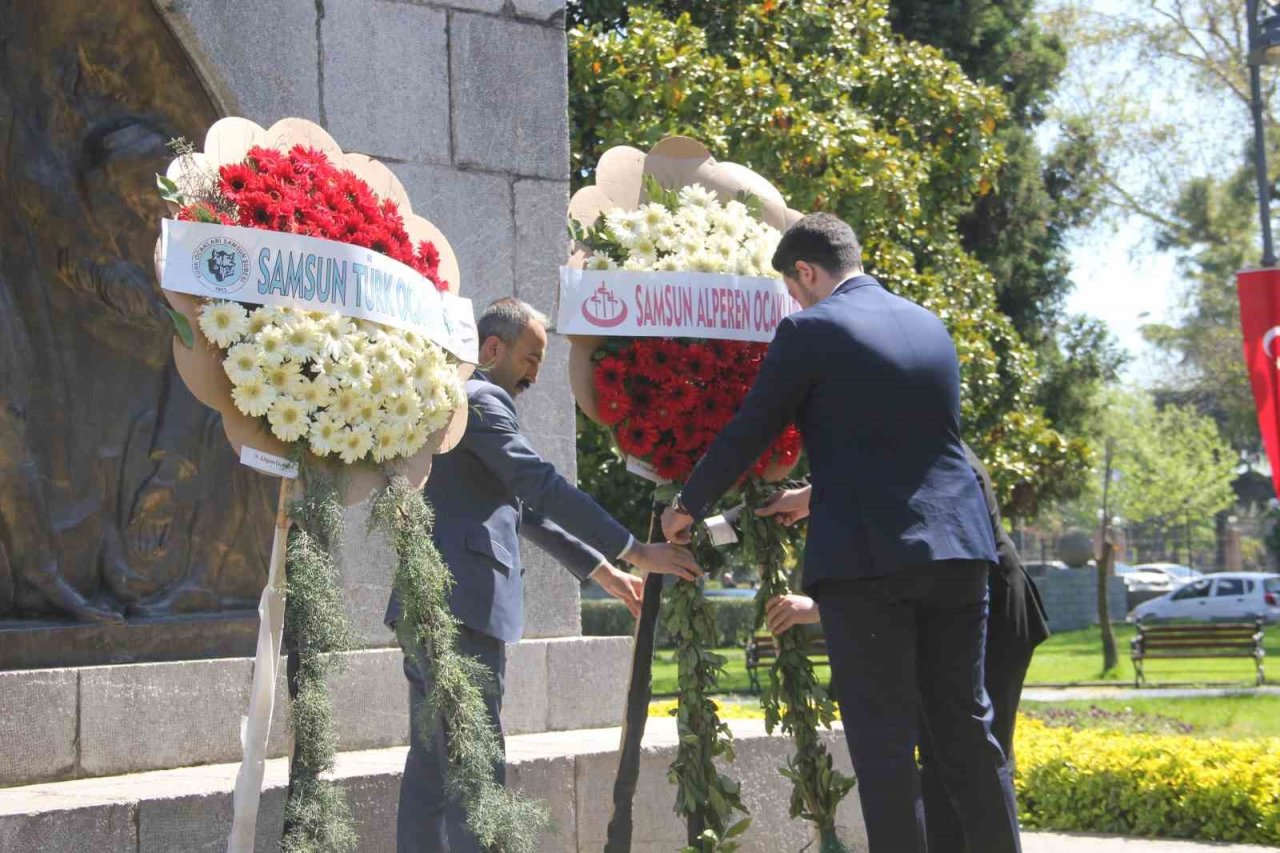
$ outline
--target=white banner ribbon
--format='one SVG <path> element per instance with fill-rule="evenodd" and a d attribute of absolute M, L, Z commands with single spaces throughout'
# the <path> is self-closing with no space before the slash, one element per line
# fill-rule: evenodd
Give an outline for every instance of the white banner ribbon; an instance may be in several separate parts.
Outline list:
<path fill-rule="evenodd" d="M 471 300 L 438 291 L 433 283 L 406 265 L 370 249 L 324 239 L 244 227 L 164 219 L 161 223 L 164 259 L 161 284 L 164 289 L 209 298 L 263 305 L 290 306 L 362 319 L 421 334 L 469 364 L 478 361 L 478 338 Z"/>
<path fill-rule="evenodd" d="M 603 335 L 629 337 L 681 337 L 770 343 L 782 318 L 802 309 L 779 279 L 693 272 L 595 271 L 561 267 L 557 332 L 569 335 Z"/>

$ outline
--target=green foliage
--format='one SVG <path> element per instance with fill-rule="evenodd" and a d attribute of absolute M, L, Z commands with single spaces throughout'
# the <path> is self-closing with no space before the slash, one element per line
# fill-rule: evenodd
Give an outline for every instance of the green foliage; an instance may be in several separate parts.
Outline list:
<path fill-rule="evenodd" d="M 708 605 L 714 614 L 715 626 L 714 647 L 736 646 L 741 648 L 752 634 L 755 622 L 755 602 L 747 598 L 719 598 Z M 583 600 L 581 605 L 582 621 L 583 636 L 630 636 L 634 633 L 635 621 L 624 604 L 614 599 Z M 659 624 L 656 639 L 656 647 L 664 649 L 675 648 L 675 641 L 664 624 Z"/>
<path fill-rule="evenodd" d="M 485 691 L 497 689 L 492 673 L 485 666 L 457 652 L 457 620 L 448 607 L 453 578 L 431 539 L 432 513 L 420 490 L 413 488 L 404 477 L 397 476 L 374 498 L 369 527 L 386 533 L 398 558 L 393 584 L 403 609 L 397 624 L 397 637 L 406 655 L 416 656 L 418 666 L 431 673 L 432 690 L 420 716 L 412 722 L 429 739 L 440 716 L 449 728 L 449 792 L 464 804 L 468 826 L 485 850 L 495 853 L 535 853 L 539 836 L 550 823 L 545 807 L 499 785 L 493 776 L 494 766 L 505 759 L 498 732 L 488 719 L 484 699 Z"/>
<path fill-rule="evenodd" d="M 817 734 L 819 726 L 829 729 L 836 718 L 836 707 L 818 679 L 806 653 L 807 639 L 800 630 L 789 630 L 777 638 L 778 653 L 760 695 L 768 734 L 779 726 L 794 739 L 795 753 L 780 772 L 793 783 L 789 816 L 802 818 L 816 824 L 823 853 L 843 853 L 847 850 L 838 837 L 835 824 L 839 803 L 857 782 L 834 769 L 832 757 Z M 740 516 L 743 552 L 761 567 L 761 584 L 756 596 L 756 629 L 765 625 L 765 606 L 772 597 L 788 594 L 786 534 L 776 519 L 759 518 L 749 511 Z M 748 481 L 743 492 L 748 508 L 764 504 L 765 493 L 758 483 Z"/>
<path fill-rule="evenodd" d="M 639 539 L 648 539 L 653 495 L 650 490 L 636 487 L 635 476 L 626 471 L 625 462 L 615 447 L 608 429 L 591 421 L 578 410 L 577 428 L 578 485 L 608 509 L 612 515 Z"/>
<path fill-rule="evenodd" d="M 290 722 L 295 739 L 282 847 L 288 853 L 328 853 L 356 850 L 357 842 L 346 797 L 337 783 L 319 777 L 332 769 L 338 740 L 332 725 L 332 708 L 324 678 L 342 666 L 341 653 L 354 647 L 352 630 L 343 605 L 339 572 L 333 556 L 339 546 L 342 523 L 341 509 L 332 479 L 316 469 L 304 470 L 305 494 L 289 511 L 294 525 L 289 534 L 286 558 L 286 631 L 298 653 L 297 693 L 292 702 Z"/>
<path fill-rule="evenodd" d="M 1207 525 L 1215 512 L 1231 507 L 1235 497 L 1231 486 L 1236 476 L 1236 456 L 1221 436 L 1215 423 L 1188 406 L 1169 405 L 1158 409 L 1150 395 L 1140 393 L 1114 394 L 1106 420 L 1106 436 L 1115 440 L 1114 468 L 1117 473 L 1109 497 L 1113 511 L 1132 523 L 1157 529 L 1178 528 L 1189 522 Z"/>
<path fill-rule="evenodd" d="M 617 143 L 646 147 L 675 132 L 704 140 L 718 157 L 747 165 L 773 180 L 793 208 L 832 211 L 852 223 L 862 238 L 867 267 L 891 289 L 925 305 L 946 321 L 956 343 L 963 373 L 965 433 L 988 462 L 1006 500 L 1021 482 L 1020 506 L 1035 511 L 1041 490 L 1051 491 L 1085 465 L 1086 447 L 1057 433 L 1038 408 L 1036 357 L 1000 309 L 991 273 L 963 245 L 958 224 L 978 199 L 992 192 L 1004 154 L 996 132 L 1009 113 L 1003 93 L 976 84 L 937 50 L 906 41 L 892 31 L 884 0 L 839 4 L 800 0 L 796 2 L 676 4 L 684 15 L 662 3 L 630 4 L 625 14 L 607 3 L 581 3 L 573 12 L 581 24 L 570 32 L 570 104 L 574 183 L 587 184 L 601 152 Z M 583 473 L 609 461 L 598 451 L 581 455 Z"/>
<path fill-rule="evenodd" d="M 677 788 L 676 812 L 688 820 L 691 836 L 699 840 L 690 849 L 697 853 L 732 853 L 738 846 L 731 838 L 741 821 L 733 821 L 734 813 L 747 811 L 741 800 L 739 783 L 720 773 L 715 764 L 716 760 L 732 761 L 734 757 L 731 731 L 718 715 L 716 703 L 711 699 L 728 659 L 713 651 L 716 630 L 713 610 L 696 583 L 678 580 L 666 594 L 662 616 L 664 626 L 675 642 L 678 671 L 678 705 L 675 712 L 679 739 L 677 755 L 670 768 L 669 779 Z"/>

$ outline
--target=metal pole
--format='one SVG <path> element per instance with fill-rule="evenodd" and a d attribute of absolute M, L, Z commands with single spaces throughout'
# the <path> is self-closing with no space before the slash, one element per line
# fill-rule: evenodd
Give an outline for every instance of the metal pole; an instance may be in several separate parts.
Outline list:
<path fill-rule="evenodd" d="M 1258 193 L 1259 213 L 1263 250 L 1261 264 L 1264 269 L 1274 267 L 1276 262 L 1273 245 L 1270 215 L 1270 185 L 1266 161 L 1265 136 L 1259 62 L 1261 58 L 1255 54 L 1258 32 L 1257 0 L 1246 0 L 1249 38 L 1250 105 L 1254 134 L 1255 167 Z"/>

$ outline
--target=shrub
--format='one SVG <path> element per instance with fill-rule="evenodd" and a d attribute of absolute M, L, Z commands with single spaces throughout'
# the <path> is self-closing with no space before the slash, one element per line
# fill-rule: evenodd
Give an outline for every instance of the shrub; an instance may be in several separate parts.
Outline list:
<path fill-rule="evenodd" d="M 1280 739 L 1227 740 L 1176 735 L 1137 734 L 1095 729 L 1078 730 L 1052 726 L 1024 716 L 1019 722 L 1016 747 L 1020 816 L 1025 828 L 1079 831 L 1280 845 Z"/>
<path fill-rule="evenodd" d="M 753 598 L 713 599 L 718 646 L 743 646 L 751 636 L 755 615 L 755 602 Z M 635 623 L 630 614 L 622 603 L 612 599 L 599 600 L 584 600 L 581 605 L 582 621 L 582 632 L 584 636 L 631 636 L 634 632 Z M 656 643 L 659 648 L 673 648 L 671 640 L 659 621 L 658 633 Z"/>

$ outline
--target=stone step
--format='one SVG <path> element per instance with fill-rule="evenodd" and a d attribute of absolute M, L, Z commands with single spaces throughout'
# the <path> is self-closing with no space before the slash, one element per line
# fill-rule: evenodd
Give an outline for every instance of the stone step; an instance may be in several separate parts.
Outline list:
<path fill-rule="evenodd" d="M 202 766 L 0 789 L 0 849 L 9 853 L 176 853 L 222 853 L 231 819 L 231 799 L 237 764 Z M 539 845 L 541 853 L 596 852 L 603 848 L 611 806 L 612 786 L 617 767 L 620 728 L 608 728 L 520 735 L 507 738 L 509 784 L 543 801 L 551 810 L 556 827 Z M 742 782 L 744 800 L 754 817 L 742 850 L 772 853 L 801 850 L 809 839 L 806 824 L 788 817 L 790 785 L 776 770 L 785 765 L 791 743 L 782 737 L 766 735 L 760 721 L 731 721 L 737 757 L 731 773 Z M 360 853 L 381 853 L 395 850 L 395 818 L 400 778 L 407 749 L 401 747 L 339 754 L 335 775 L 346 788 L 360 835 Z M 633 853 L 670 853 L 684 845 L 683 825 L 672 811 L 675 791 L 666 778 L 677 740 L 674 719 L 657 718 L 649 720 L 636 797 Z M 268 761 L 258 832 L 258 851 L 272 851 L 280 835 L 287 768 L 284 760 Z M 856 794 L 842 806 L 841 822 L 855 851 L 866 851 Z M 837 766 L 848 773 L 848 755 L 838 731 L 825 734 Z"/>
<path fill-rule="evenodd" d="M 240 721 L 247 708 L 252 669 L 249 657 L 206 660 L 0 672 L 0 789 L 15 785 L 113 775 L 238 761 Z M 513 734 L 616 725 L 621 722 L 632 643 L 629 637 L 576 637 L 524 641 L 509 648 L 504 725 Z M 346 654 L 347 668 L 330 681 L 340 747 L 348 752 L 408 744 L 408 701 L 400 651 L 393 649 L 369 649 Z M 270 756 L 284 756 L 288 748 L 287 707 L 282 665 L 270 743 Z M 590 683 L 597 701 L 583 702 L 580 685 Z"/>

